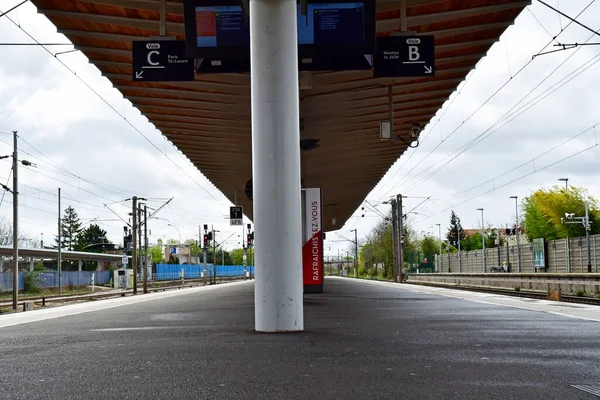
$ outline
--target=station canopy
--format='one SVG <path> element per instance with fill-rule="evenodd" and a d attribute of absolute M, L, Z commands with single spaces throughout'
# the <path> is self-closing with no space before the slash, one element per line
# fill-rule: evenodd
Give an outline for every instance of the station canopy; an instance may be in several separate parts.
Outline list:
<path fill-rule="evenodd" d="M 401 0 L 376 0 L 376 30 L 378 36 L 388 36 L 400 30 L 401 19 L 405 19 L 408 32 L 435 35 L 436 77 L 400 78 L 373 78 L 373 71 L 311 72 L 310 88 L 300 90 L 301 139 L 319 139 L 318 147 L 301 152 L 303 186 L 323 188 L 324 230 L 339 229 L 394 163 L 408 147 L 411 127 L 417 122 L 424 128 L 458 86 L 530 1 L 508 0 L 406 0 L 406 14 L 401 18 Z M 194 82 L 133 82 L 131 49 L 133 40 L 145 40 L 159 35 L 161 0 L 31 0 L 34 4 L 89 60 L 136 107 L 230 200 L 244 206 L 244 213 L 252 219 L 252 202 L 244 194 L 246 185 L 252 174 L 250 84 L 250 74 L 197 74 Z M 183 5 L 181 1 L 166 1 L 166 34 L 184 40 Z M 380 140 L 380 122 L 389 119 L 388 86 L 393 86 L 394 133 L 405 140 L 385 141 Z"/>

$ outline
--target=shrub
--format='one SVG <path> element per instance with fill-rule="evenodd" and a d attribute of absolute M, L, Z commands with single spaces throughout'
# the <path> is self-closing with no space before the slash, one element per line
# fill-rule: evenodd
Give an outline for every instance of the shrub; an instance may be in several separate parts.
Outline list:
<path fill-rule="evenodd" d="M 575 292 L 575 296 L 580 297 L 584 296 L 586 292 L 585 291 L 583 288 L 581 289 L 580 289 Z"/>
<path fill-rule="evenodd" d="M 520 286 L 516 286 L 515 288 L 514 286 L 514 291 L 520 291 L 521 287 L 520 289 Z"/>
<path fill-rule="evenodd" d="M 41 286 L 43 282 L 39 271 L 33 271 L 25 274 L 24 279 L 24 292 L 31 293 L 39 293 L 41 290 Z"/>

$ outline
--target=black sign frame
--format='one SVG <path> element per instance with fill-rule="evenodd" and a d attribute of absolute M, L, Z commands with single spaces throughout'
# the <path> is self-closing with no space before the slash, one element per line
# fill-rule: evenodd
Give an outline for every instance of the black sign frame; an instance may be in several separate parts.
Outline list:
<path fill-rule="evenodd" d="M 435 77 L 435 44 L 433 35 L 401 35 L 397 36 L 377 37 L 377 50 L 374 56 L 374 78 L 380 78 L 411 77 Z"/>
<path fill-rule="evenodd" d="M 132 41 L 132 80 L 140 82 L 195 81 L 195 73 L 194 60 L 186 57 L 185 46 L 185 42 L 177 40 L 149 40 L 145 41 Z"/>

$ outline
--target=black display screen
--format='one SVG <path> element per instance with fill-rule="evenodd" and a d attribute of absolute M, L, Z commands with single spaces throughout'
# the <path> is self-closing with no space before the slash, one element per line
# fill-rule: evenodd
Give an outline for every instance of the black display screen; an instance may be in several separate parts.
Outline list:
<path fill-rule="evenodd" d="M 309 0 L 307 6 L 307 15 L 301 15 L 299 4 L 297 11 L 299 57 L 326 57 L 341 54 L 361 55 L 374 53 L 375 45 L 375 0 L 352 1 L 332 0 L 325 2 Z M 219 5 L 211 4 L 212 0 L 186 0 L 184 4 L 186 41 L 186 54 L 191 58 L 249 57 L 250 41 L 249 22 L 237 0 L 225 0 Z"/>
<path fill-rule="evenodd" d="M 350 3 L 324 3 L 308 4 L 308 18 L 300 14 L 300 5 L 297 10 L 298 20 L 298 43 L 301 45 L 329 45 L 352 44 L 362 44 L 364 41 L 364 4 L 360 2 L 354 2 Z"/>
<path fill-rule="evenodd" d="M 195 7 L 196 34 L 196 42 L 198 47 L 232 47 L 249 45 L 249 30 L 245 20 L 241 6 L 212 6 L 208 7 Z"/>

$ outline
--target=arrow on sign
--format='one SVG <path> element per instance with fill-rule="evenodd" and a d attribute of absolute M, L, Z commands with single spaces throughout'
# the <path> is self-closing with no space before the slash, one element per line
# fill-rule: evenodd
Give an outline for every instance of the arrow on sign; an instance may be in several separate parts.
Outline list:
<path fill-rule="evenodd" d="M 136 71 L 136 79 L 141 79 L 143 75 L 143 72 L 145 71 Z"/>
<path fill-rule="evenodd" d="M 425 73 L 430 74 L 432 73 L 432 67 L 428 66 L 424 66 L 425 70 Z"/>

